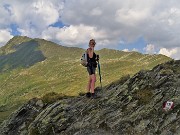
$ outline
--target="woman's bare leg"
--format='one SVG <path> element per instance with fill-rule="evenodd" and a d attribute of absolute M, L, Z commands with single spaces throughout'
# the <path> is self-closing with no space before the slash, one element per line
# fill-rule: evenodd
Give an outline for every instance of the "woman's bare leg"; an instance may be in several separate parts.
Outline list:
<path fill-rule="evenodd" d="M 90 75 L 89 78 L 87 88 L 87 92 L 90 92 L 91 86 L 91 80 L 92 82 L 91 77 Z"/>
<path fill-rule="evenodd" d="M 91 93 L 94 93 L 95 85 L 96 80 L 96 76 L 97 75 L 93 74 L 91 76 Z"/>

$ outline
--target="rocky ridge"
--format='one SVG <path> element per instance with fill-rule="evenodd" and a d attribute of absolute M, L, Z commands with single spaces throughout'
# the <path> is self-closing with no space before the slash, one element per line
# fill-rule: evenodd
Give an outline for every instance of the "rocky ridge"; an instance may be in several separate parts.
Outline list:
<path fill-rule="evenodd" d="M 180 60 L 175 61 L 173 60 L 155 67 L 149 71 L 143 70 L 139 72 L 132 77 L 127 76 L 105 87 L 101 90 L 96 87 L 96 93 L 102 97 L 95 99 L 89 99 L 82 95 L 75 97 L 64 97 L 52 103 L 45 103 L 43 100 L 35 98 L 26 103 L 10 116 L 1 126 L 0 131 L 1 135 L 88 135 L 102 135 L 100 134 L 109 135 L 155 135 L 176 135 L 180 134 L 180 64 Z M 162 106 L 165 101 L 174 101 L 174 108 L 168 111 L 163 111 Z"/>

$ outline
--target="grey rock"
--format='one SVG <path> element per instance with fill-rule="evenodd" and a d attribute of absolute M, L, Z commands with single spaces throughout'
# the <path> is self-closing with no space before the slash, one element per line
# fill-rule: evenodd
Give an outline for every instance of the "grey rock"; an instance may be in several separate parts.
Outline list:
<path fill-rule="evenodd" d="M 37 106 L 43 107 L 44 105 L 44 104 L 42 100 L 38 100 L 36 103 Z"/>
<path fill-rule="evenodd" d="M 124 78 L 105 87 L 101 90 L 97 89 L 98 90 L 97 94 L 101 96 L 101 98 L 95 99 L 90 99 L 83 96 L 71 97 L 59 100 L 53 103 L 50 103 L 45 106 L 41 100 L 37 99 L 33 99 L 13 113 L 2 125 L 0 131 L 1 135 L 30 135 L 34 134 L 51 135 L 157 135 L 179 135 L 180 133 L 180 82 L 180 61 L 173 61 L 175 60 L 159 65 L 148 71 L 143 70 L 136 74 L 130 78 Z M 170 100 L 174 102 L 174 108 L 168 111 L 164 111 L 162 105 L 166 100 Z"/>

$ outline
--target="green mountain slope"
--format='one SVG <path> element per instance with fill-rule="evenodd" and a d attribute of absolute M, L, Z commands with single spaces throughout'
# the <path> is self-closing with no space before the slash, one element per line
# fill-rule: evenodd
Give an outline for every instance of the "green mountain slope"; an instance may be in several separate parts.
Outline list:
<path fill-rule="evenodd" d="M 28 101 L 15 111 L 13 113 L 9 118 L 0 125 L 0 131 L 1 135 L 78 135 L 179 135 L 180 131 L 180 117 L 179 113 L 180 109 L 180 60 L 173 60 L 166 63 L 160 64 L 156 66 L 151 70 L 142 70 L 134 75 L 130 78 L 129 76 L 123 77 L 115 82 L 113 82 L 108 86 L 101 89 L 96 88 L 96 94 L 101 97 L 95 99 L 89 98 L 82 94 L 75 97 L 70 97 L 59 94 L 50 93 L 41 98 L 34 98 Z"/>
<path fill-rule="evenodd" d="M 77 95 L 81 92 L 86 92 L 86 85 L 88 77 L 87 71 L 84 67 L 80 65 L 80 59 L 81 55 L 84 51 L 83 49 L 72 47 L 67 47 L 55 44 L 55 43 L 41 39 L 31 39 L 27 37 L 14 37 L 4 46 L 0 48 L 0 122 L 6 118 L 11 112 L 21 105 L 26 101 L 34 97 L 41 97 L 45 94 L 51 92 L 63 93 L 63 94 L 71 96 Z M 127 74 L 132 75 L 136 73 L 142 69 L 150 69 L 156 65 L 171 60 L 167 57 L 162 55 L 145 55 L 135 52 L 125 52 L 116 50 L 106 49 L 102 49 L 95 52 L 100 55 L 100 58 L 102 78 L 103 85 L 106 85 L 118 79 Z M 100 85 L 99 84 L 99 79 L 97 75 L 97 81 L 96 86 Z"/>
<path fill-rule="evenodd" d="M 37 41 L 32 41 L 34 40 L 26 42 L 25 42 L 20 45 L 17 45 L 13 46 L 13 49 L 15 49 L 15 51 L 11 53 L 5 55 L 1 55 L 0 58 L 0 72 L 4 71 L 9 70 L 15 69 L 19 67 L 27 67 L 31 66 L 36 63 L 45 59 L 44 55 L 42 53 L 38 48 L 39 45 Z"/>

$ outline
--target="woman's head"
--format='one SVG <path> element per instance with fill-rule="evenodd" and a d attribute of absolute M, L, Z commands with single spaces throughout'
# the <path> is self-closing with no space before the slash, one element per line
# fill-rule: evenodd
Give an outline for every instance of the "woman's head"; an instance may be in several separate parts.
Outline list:
<path fill-rule="evenodd" d="M 92 39 L 89 41 L 89 47 L 95 47 L 96 42 L 94 41 L 96 40 Z"/>

